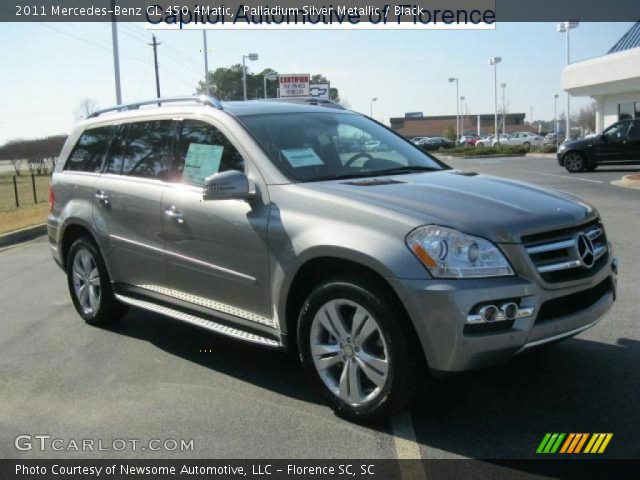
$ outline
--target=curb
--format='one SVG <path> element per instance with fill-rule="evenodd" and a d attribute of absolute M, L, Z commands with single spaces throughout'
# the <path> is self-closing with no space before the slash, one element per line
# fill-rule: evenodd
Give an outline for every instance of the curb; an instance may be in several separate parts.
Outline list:
<path fill-rule="evenodd" d="M 537 153 L 533 152 L 531 153 L 527 153 L 526 156 L 528 157 L 532 157 L 547 158 L 556 159 L 558 154 L 554 153 Z"/>
<path fill-rule="evenodd" d="M 23 242 L 45 235 L 47 232 L 47 224 L 43 223 L 35 226 L 25 228 L 0 235 L 0 247 L 4 247 Z"/>
<path fill-rule="evenodd" d="M 622 177 L 619 181 L 621 186 L 636 188 L 640 188 L 640 179 L 633 179 L 630 177 L 636 177 L 639 175 L 636 174 L 632 175 L 627 175 Z"/>

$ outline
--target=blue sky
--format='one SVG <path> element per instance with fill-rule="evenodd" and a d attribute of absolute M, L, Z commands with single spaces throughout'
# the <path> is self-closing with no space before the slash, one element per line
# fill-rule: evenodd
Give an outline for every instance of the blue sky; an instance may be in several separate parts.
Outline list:
<path fill-rule="evenodd" d="M 407 111 L 422 111 L 426 115 L 455 114 L 455 87 L 446 80 L 451 76 L 460 78 L 460 95 L 466 96 L 469 114 L 493 113 L 493 72 L 487 61 L 490 56 L 503 56 L 498 71 L 498 82 L 506 82 L 509 111 L 529 113 L 533 105 L 533 120 L 553 118 L 553 95 L 560 92 L 560 73 L 565 64 L 564 35 L 557 33 L 553 23 L 502 23 L 491 31 L 208 31 L 210 69 L 240 62 L 242 53 L 257 52 L 261 59 L 248 65 L 254 72 L 270 66 L 282 73 L 324 73 L 354 110 L 369 113 L 371 96 L 379 98 L 374 107 L 374 117 L 387 123 L 390 116 L 401 116 Z M 0 81 L 3 98 L 0 104 L 0 144 L 12 138 L 29 138 L 68 132 L 74 123 L 73 111 L 82 97 L 95 98 L 101 107 L 115 104 L 110 23 L 5 23 L 0 33 L 3 66 Z M 162 44 L 159 48 L 161 88 L 163 95 L 191 94 L 203 74 L 202 35 L 200 31 L 162 31 L 155 34 Z M 119 24 L 123 101 L 155 97 L 155 83 L 150 43 L 151 33 L 141 24 Z M 572 32 L 572 62 L 602 55 L 629 29 L 632 23 L 585 23 Z M 590 99 L 574 99 L 573 105 L 579 107 Z M 564 107 L 562 97 L 558 103 L 559 112 Z"/>

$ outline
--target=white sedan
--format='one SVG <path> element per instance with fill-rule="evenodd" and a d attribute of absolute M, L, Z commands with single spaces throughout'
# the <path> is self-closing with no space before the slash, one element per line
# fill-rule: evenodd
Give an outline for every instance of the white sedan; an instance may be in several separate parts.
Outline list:
<path fill-rule="evenodd" d="M 523 146 L 527 148 L 533 146 L 541 146 L 545 140 L 541 136 L 534 134 L 530 132 L 516 132 L 516 133 L 509 134 L 505 140 L 501 139 L 501 143 L 508 145 L 512 145 L 516 146 L 519 145 Z"/>

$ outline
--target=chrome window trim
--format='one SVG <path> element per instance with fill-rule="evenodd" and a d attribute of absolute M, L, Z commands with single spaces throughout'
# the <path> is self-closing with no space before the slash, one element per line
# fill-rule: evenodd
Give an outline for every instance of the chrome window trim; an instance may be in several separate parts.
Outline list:
<path fill-rule="evenodd" d="M 254 277 L 232 270 L 200 260 L 161 248 L 149 245 L 129 239 L 116 235 L 110 234 L 109 237 L 121 241 L 169 255 L 200 265 L 207 267 L 213 270 L 217 271 L 254 283 L 258 280 Z"/>

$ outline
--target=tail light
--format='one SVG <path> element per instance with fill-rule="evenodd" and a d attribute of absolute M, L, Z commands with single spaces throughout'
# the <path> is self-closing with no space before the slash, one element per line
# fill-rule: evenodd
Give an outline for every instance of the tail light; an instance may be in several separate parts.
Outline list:
<path fill-rule="evenodd" d="M 54 200 L 54 193 L 51 183 L 49 186 L 49 206 L 50 208 L 49 213 L 51 213 L 53 212 Z"/>

